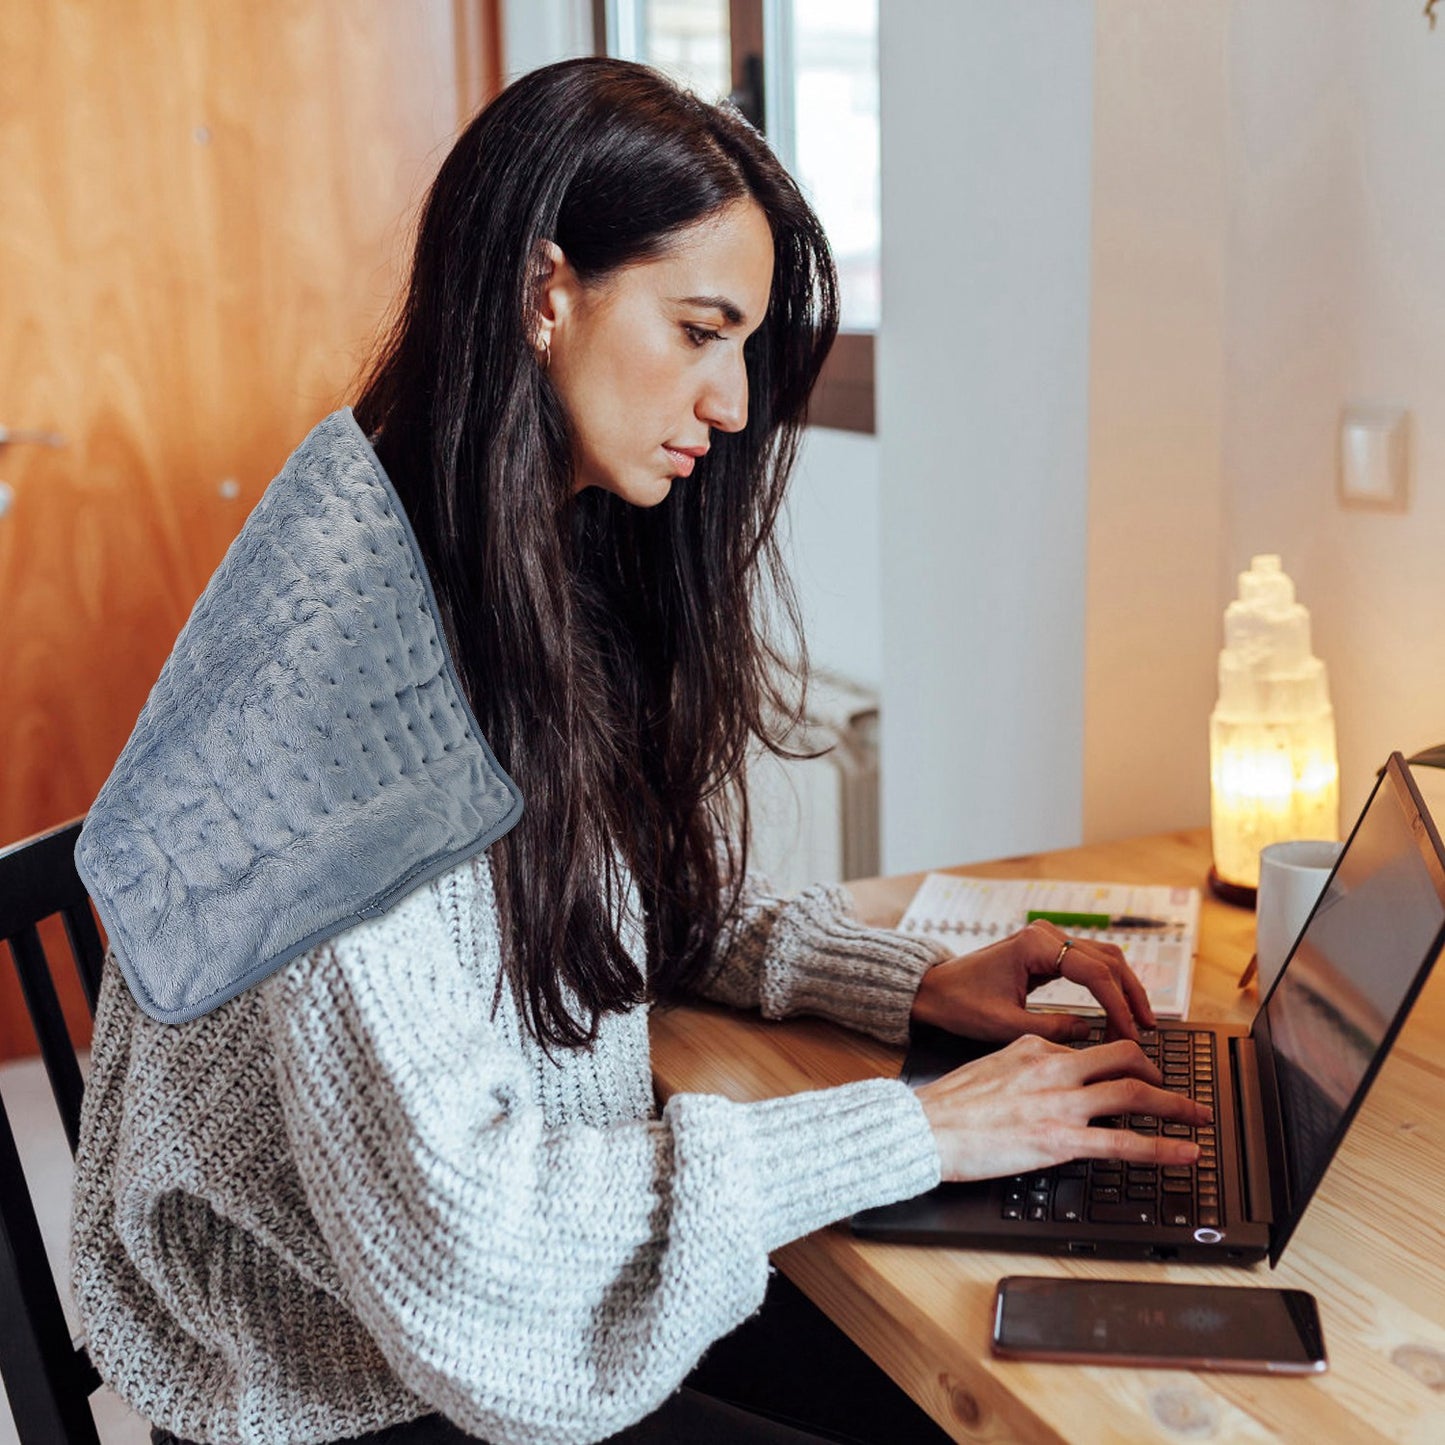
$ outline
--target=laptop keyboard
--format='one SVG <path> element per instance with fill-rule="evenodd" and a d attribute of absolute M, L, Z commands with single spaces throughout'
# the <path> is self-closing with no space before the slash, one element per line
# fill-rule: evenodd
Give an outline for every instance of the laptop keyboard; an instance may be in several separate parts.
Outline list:
<path fill-rule="evenodd" d="M 1002 1213 L 1004 1219 L 1074 1223 L 1219 1227 L 1223 1217 L 1219 1180 L 1215 1125 L 1197 1127 L 1160 1120 L 1151 1115 L 1131 1115 L 1091 1121 L 1110 1127 L 1129 1127 L 1138 1132 L 1197 1140 L 1201 1156 L 1194 1166 L 1145 1166 L 1118 1160 L 1080 1160 L 1004 1181 Z M 1163 1074 L 1165 1088 L 1217 1108 L 1214 1035 L 1165 1028 L 1140 1032 L 1141 1047 Z M 1072 1047 L 1087 1048 L 1103 1041 L 1102 1024 Z"/>

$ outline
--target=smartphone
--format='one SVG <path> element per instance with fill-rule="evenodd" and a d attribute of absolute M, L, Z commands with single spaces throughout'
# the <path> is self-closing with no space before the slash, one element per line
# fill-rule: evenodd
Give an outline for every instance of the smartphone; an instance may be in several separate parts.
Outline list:
<path fill-rule="evenodd" d="M 995 1297 L 992 1348 L 1002 1358 L 1287 1374 L 1315 1374 L 1328 1368 L 1315 1298 L 1305 1291 L 1263 1287 L 1014 1276 L 1000 1280 Z"/>

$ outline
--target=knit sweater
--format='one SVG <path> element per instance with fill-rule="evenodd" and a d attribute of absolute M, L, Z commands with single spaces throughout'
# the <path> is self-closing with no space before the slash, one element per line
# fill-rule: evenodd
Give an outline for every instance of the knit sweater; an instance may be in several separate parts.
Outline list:
<path fill-rule="evenodd" d="M 683 1095 L 654 1115 L 644 1008 L 607 1016 L 591 1048 L 546 1052 L 533 1040 L 502 981 L 499 924 L 487 848 L 519 819 L 524 800 L 491 751 L 454 671 L 425 563 L 398 493 L 350 411 L 319 422 L 264 493 L 193 610 L 82 833 L 75 858 L 109 936 L 77 1162 L 72 1249 L 74 1291 L 99 1373 L 148 1419 L 194 1441 L 308 1444 L 364 1433 L 436 1410 L 493 1444 L 600 1440 L 651 1412 L 682 1380 L 703 1350 L 759 1306 L 771 1249 L 850 1212 L 914 1194 L 937 1182 L 939 1157 L 917 1099 L 901 1082 L 880 1080 L 755 1104 Z M 755 876 L 720 942 L 711 995 L 776 1017 L 807 1010 L 901 1041 L 919 979 L 940 948 L 857 924 L 842 890 L 821 886 L 784 901 Z M 630 879 L 613 928 L 641 972 L 646 962 L 638 891 Z"/>
<path fill-rule="evenodd" d="M 655 1410 L 708 1348 L 760 1306 L 771 1250 L 855 1211 L 917 1194 L 938 1182 L 939 1157 L 919 1102 L 906 1084 L 885 1078 L 749 1104 L 685 1093 L 654 1110 L 645 1007 L 605 1017 L 592 1047 L 545 1053 L 528 1033 L 506 987 L 493 1013 L 502 958 L 489 858 L 483 851 L 417 887 L 384 912 L 331 937 L 199 1019 L 171 1026 L 143 1013 L 108 953 L 99 999 L 74 1190 L 72 1283 L 91 1357 L 104 1380 L 146 1417 L 183 1437 L 223 1445 L 306 1445 L 355 1435 L 436 1411 L 493 1445 L 599 1441 Z M 921 974 L 946 950 L 855 921 L 845 889 L 820 884 L 784 900 L 751 874 L 744 903 L 724 934 L 708 995 L 774 1018 L 806 1011 L 900 1042 Z M 645 953 L 634 885 L 618 933 L 641 968 Z"/>

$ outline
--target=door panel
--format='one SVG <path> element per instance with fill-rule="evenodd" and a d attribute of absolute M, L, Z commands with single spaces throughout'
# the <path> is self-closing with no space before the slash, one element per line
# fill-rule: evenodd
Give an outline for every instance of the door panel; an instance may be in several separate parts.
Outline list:
<path fill-rule="evenodd" d="M 0 425 L 56 431 L 64 446 L 0 445 L 0 650 L 0 841 L 13 841 L 84 813 L 111 767 L 190 608 L 240 526 L 291 449 L 318 419 L 346 400 L 402 279 L 416 205 L 460 124 L 497 86 L 500 70 L 496 0 L 249 0 L 244 4 L 196 4 L 181 0 L 21 0 L 7 5 L 0 46 Z M 0 969 L 0 1058 L 31 1050 L 10 969 Z M 69 991 L 67 1014 L 82 1021 L 78 990 Z"/>

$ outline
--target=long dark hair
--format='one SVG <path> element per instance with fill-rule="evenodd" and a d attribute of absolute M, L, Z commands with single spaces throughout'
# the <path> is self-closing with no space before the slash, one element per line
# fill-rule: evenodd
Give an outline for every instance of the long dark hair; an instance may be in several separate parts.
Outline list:
<path fill-rule="evenodd" d="M 592 57 L 542 68 L 519 79 L 474 117 L 447 157 L 423 205 L 409 288 L 354 409 L 396 484 L 430 570 L 460 678 L 490 746 L 525 798 L 523 819 L 490 850 L 502 922 L 505 970 L 532 1030 L 545 1047 L 590 1044 L 603 1013 L 677 995 L 708 968 L 745 871 L 750 830 L 744 777 L 750 738 L 789 758 L 787 739 L 803 715 L 807 657 L 797 603 L 773 534 L 812 388 L 837 328 L 836 274 L 820 223 L 760 135 L 731 106 L 707 104 L 643 65 Z M 540 241 L 555 240 L 585 283 L 665 251 L 683 229 L 746 197 L 767 215 L 776 254 L 768 316 L 745 345 L 750 404 L 746 429 L 717 435 L 689 479 L 655 507 L 639 509 L 600 487 L 573 492 L 568 420 L 534 353 L 533 259 Z M 644 913 L 648 976 L 642 976 L 620 941 L 618 854 L 634 873 Z M 771 636 L 770 604 L 794 640 L 785 648 Z"/>

